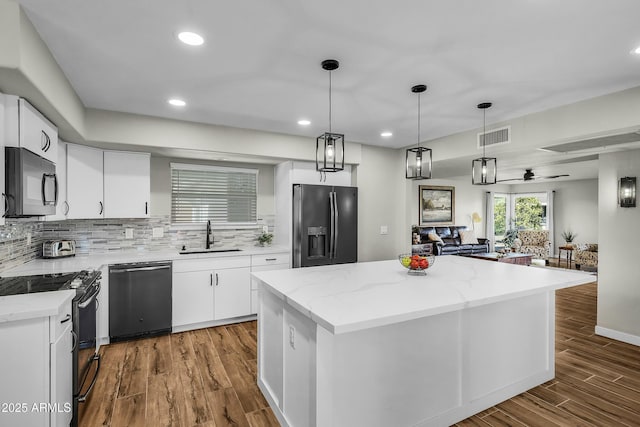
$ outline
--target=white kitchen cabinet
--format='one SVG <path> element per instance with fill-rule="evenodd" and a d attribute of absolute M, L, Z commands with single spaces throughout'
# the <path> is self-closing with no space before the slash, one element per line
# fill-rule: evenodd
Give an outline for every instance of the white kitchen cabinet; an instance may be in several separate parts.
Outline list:
<path fill-rule="evenodd" d="M 104 213 L 103 190 L 103 150 L 72 144 L 67 144 L 67 185 L 68 219 L 85 219 L 102 218 Z M 126 187 L 121 190 L 126 191 Z"/>
<path fill-rule="evenodd" d="M 250 267 L 245 268 L 223 269 L 215 270 L 214 305 L 214 318 L 217 320 L 245 316 L 251 314 Z"/>
<path fill-rule="evenodd" d="M 268 271 L 284 269 L 290 268 L 290 252 L 282 252 L 280 253 L 275 253 L 260 255 L 252 255 L 251 268 L 251 272 Z M 251 314 L 257 314 L 258 306 L 258 280 L 252 277 L 251 280 Z"/>
<path fill-rule="evenodd" d="M 47 119 L 34 107 L 24 99 L 11 95 L 5 95 L 5 137 L 7 138 L 6 145 L 25 148 L 38 155 L 54 163 L 57 161 L 57 154 L 58 134 L 57 127 Z"/>
<path fill-rule="evenodd" d="M 56 175 L 58 186 L 58 199 L 56 207 L 56 213 L 53 215 L 49 215 L 45 217 L 45 221 L 59 221 L 67 219 L 67 214 L 69 207 L 67 200 L 67 143 L 59 140 L 57 149 L 58 155 L 56 163 Z"/>
<path fill-rule="evenodd" d="M 203 323 L 214 319 L 214 304 L 213 271 L 206 270 L 204 271 L 194 271 L 174 273 L 173 275 L 172 294 L 172 324 L 174 327 L 179 326 Z"/>
<path fill-rule="evenodd" d="M 71 303 L 73 295 L 69 295 L 55 316 L 9 321 L 0 323 L 0 341 L 4 349 L 0 353 L 0 377 L 4 386 L 0 387 L 0 403 L 7 404 L 5 410 L 0 411 L 0 426 L 68 426 L 72 416 L 72 362 Z"/>
<path fill-rule="evenodd" d="M 0 226 L 5 225 L 5 219 L 4 215 L 6 211 L 7 205 L 5 190 L 5 132 L 0 131 L 0 197 L 0 207 L 2 214 L 0 217 Z M 0 92 L 0 129 L 6 129 L 5 118 L 5 95 Z"/>
<path fill-rule="evenodd" d="M 251 299 L 250 266 L 250 256 L 235 256 L 233 257 L 218 257 L 178 260 L 173 262 L 172 309 L 172 325 L 175 332 L 222 324 L 228 319 L 250 315 Z"/>
<path fill-rule="evenodd" d="M 73 342 L 71 322 L 67 322 L 67 326 L 56 340 L 51 345 L 51 403 L 55 405 L 56 410 L 51 412 L 51 427 L 69 426 L 72 418 L 72 403 L 70 399 L 72 395 L 73 391 L 72 350 Z"/>
<path fill-rule="evenodd" d="M 104 218 L 142 218 L 149 217 L 150 205 L 150 154 L 144 153 L 109 151 L 104 151 Z"/>

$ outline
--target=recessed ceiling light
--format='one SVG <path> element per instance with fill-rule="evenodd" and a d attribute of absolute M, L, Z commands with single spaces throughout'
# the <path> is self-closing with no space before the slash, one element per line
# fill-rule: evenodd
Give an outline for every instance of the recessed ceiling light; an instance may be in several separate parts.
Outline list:
<path fill-rule="evenodd" d="M 380 134 L 380 136 L 385 137 L 390 137 L 394 134 L 393 133 L 389 131 L 385 131 Z"/>
<path fill-rule="evenodd" d="M 186 106 L 186 102 L 183 100 L 173 98 L 175 99 L 169 99 L 168 102 L 171 105 L 178 107 L 182 107 Z"/>
<path fill-rule="evenodd" d="M 178 35 L 179 40 L 186 44 L 193 46 L 198 46 L 203 44 L 204 42 L 204 38 L 198 34 L 197 33 L 189 32 L 180 32 Z"/>
<path fill-rule="evenodd" d="M 303 119 L 296 122 L 300 125 L 305 126 L 310 125 L 311 122 L 309 120 Z"/>
<path fill-rule="evenodd" d="M 638 47 L 632 50 L 631 53 L 633 54 L 640 55 L 640 46 L 638 46 Z"/>

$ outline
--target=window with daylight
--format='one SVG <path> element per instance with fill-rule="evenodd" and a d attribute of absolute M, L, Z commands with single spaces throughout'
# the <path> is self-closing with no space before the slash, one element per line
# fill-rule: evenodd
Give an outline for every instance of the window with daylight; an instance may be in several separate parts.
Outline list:
<path fill-rule="evenodd" d="M 257 180 L 258 170 L 202 165 L 171 163 L 171 221 L 175 224 L 201 223 L 210 220 L 215 224 L 243 225 L 256 224 L 257 210 Z"/>

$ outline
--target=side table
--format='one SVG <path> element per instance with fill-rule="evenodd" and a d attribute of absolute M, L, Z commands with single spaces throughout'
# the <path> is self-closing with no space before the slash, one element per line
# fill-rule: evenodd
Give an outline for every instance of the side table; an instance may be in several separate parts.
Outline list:
<path fill-rule="evenodd" d="M 575 246 L 567 244 L 569 245 L 558 246 L 558 266 L 561 266 L 561 257 L 562 251 L 566 251 L 566 265 L 568 269 L 571 269 L 572 255 L 573 249 L 574 251 L 574 247 Z"/>

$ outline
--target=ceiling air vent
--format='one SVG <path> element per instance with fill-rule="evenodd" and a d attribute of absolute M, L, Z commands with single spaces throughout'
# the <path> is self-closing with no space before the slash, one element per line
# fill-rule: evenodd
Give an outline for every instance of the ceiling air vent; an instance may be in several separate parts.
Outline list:
<path fill-rule="evenodd" d="M 478 149 L 482 149 L 483 146 L 489 147 L 491 146 L 505 144 L 510 143 L 511 127 L 509 126 L 496 129 L 483 133 L 482 132 L 477 134 L 477 143 Z"/>

